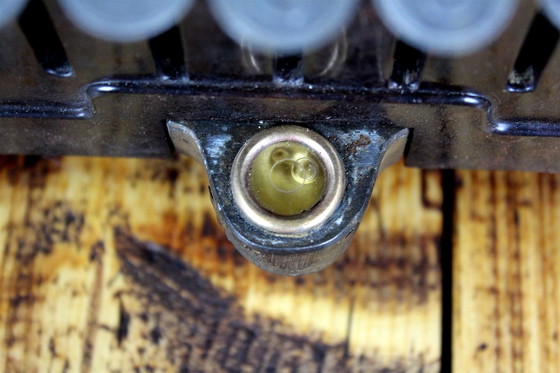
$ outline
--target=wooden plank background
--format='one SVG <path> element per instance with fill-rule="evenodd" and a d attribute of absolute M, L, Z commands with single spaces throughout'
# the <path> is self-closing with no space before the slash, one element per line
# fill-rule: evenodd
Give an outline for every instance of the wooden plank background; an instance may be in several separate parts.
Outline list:
<path fill-rule="evenodd" d="M 365 217 L 351 248 L 336 264 L 319 273 L 296 278 L 279 277 L 259 270 L 236 253 L 217 224 L 208 196 L 206 179 L 202 167 L 185 158 L 173 160 L 141 160 L 68 157 L 64 158 L 2 157 L 0 161 L 0 322 L 0 371 L 11 372 L 437 372 L 557 372 L 560 368 L 558 351 L 559 291 L 558 285 L 560 201 L 557 176 L 523 173 L 458 172 L 443 180 L 442 173 L 395 166 L 381 175 Z"/>
<path fill-rule="evenodd" d="M 459 173 L 457 179 L 457 200 L 455 212 L 455 237 L 453 271 L 453 314 L 454 372 L 547 373 L 560 371 L 560 347 L 559 340 L 560 323 L 560 176 L 517 172 L 501 172 L 465 171 Z"/>

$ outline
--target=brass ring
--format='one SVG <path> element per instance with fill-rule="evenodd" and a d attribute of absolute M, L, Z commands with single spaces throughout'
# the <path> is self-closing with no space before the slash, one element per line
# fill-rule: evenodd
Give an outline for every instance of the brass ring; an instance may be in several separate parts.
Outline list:
<path fill-rule="evenodd" d="M 282 125 L 262 131 L 249 139 L 240 150 L 233 161 L 231 176 L 231 185 L 234 199 L 240 211 L 254 224 L 277 234 L 296 234 L 306 232 L 318 226 L 327 220 L 339 205 L 345 191 L 345 171 L 344 166 L 336 150 L 326 138 L 309 129 L 293 125 Z M 270 146 L 282 142 L 297 142 L 309 148 L 323 163 L 326 179 L 326 183 L 324 195 L 320 201 L 311 209 L 295 216 L 283 216 L 272 213 L 259 205 L 251 194 L 249 183 L 251 169 L 253 162 L 259 153 Z"/>

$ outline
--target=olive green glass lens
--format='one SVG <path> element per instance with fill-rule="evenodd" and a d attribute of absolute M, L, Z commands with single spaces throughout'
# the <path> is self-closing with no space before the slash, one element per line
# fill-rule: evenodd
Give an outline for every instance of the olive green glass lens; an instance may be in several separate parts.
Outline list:
<path fill-rule="evenodd" d="M 327 181 L 323 163 L 310 148 L 298 142 L 292 141 L 285 141 L 271 145 L 260 152 L 254 160 L 250 170 L 249 183 L 251 195 L 260 206 L 273 213 L 284 216 L 291 216 L 298 215 L 312 208 L 323 198 Z"/>

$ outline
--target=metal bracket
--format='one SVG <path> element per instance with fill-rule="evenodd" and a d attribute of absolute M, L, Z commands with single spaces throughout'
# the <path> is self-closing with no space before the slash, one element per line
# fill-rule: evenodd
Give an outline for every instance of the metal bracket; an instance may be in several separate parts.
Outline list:
<path fill-rule="evenodd" d="M 234 158 L 245 143 L 257 132 L 276 126 L 281 123 L 222 123 L 199 121 L 176 122 L 168 121 L 167 128 L 176 150 L 201 161 L 207 171 L 213 203 L 220 222 L 224 227 L 228 237 L 242 255 L 260 267 L 270 272 L 286 275 L 301 275 L 321 270 L 335 261 L 348 247 L 366 209 L 377 176 L 382 164 L 385 168 L 388 162 L 383 159 L 394 161 L 403 154 L 408 133 L 407 129 L 364 123 L 345 123 L 338 125 L 323 123 L 305 123 L 305 126 L 328 139 L 341 157 L 346 173 L 346 187 L 341 202 L 333 213 L 323 224 L 304 233 L 287 234 L 274 232 L 257 226 L 244 217 L 233 197 L 230 175 Z"/>

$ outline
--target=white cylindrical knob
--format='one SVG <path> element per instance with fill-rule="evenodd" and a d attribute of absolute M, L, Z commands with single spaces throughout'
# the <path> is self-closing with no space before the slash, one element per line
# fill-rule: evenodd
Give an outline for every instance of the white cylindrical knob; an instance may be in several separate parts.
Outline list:
<path fill-rule="evenodd" d="M 58 0 L 66 14 L 76 26 L 95 37 L 111 41 L 122 42 L 129 42 L 143 40 L 153 37 L 167 30 L 183 18 L 193 4 L 193 0 Z"/>
<path fill-rule="evenodd" d="M 547 16 L 556 27 L 560 29 L 560 0 L 540 0 L 541 3 L 544 11 Z"/>
<path fill-rule="evenodd" d="M 0 28 L 12 21 L 15 20 L 26 4 L 28 0 L 0 0 Z"/>
<path fill-rule="evenodd" d="M 354 13 L 358 0 L 209 0 L 210 7 L 216 19 L 227 34 L 242 45 L 261 51 L 268 51 L 286 54 L 303 52 L 319 48 L 333 39 L 351 19 Z"/>
<path fill-rule="evenodd" d="M 465 55 L 479 50 L 497 38 L 509 23 L 518 5 L 518 0 L 373 0 L 382 20 L 393 33 L 407 43 L 425 52 L 445 56 Z"/>

